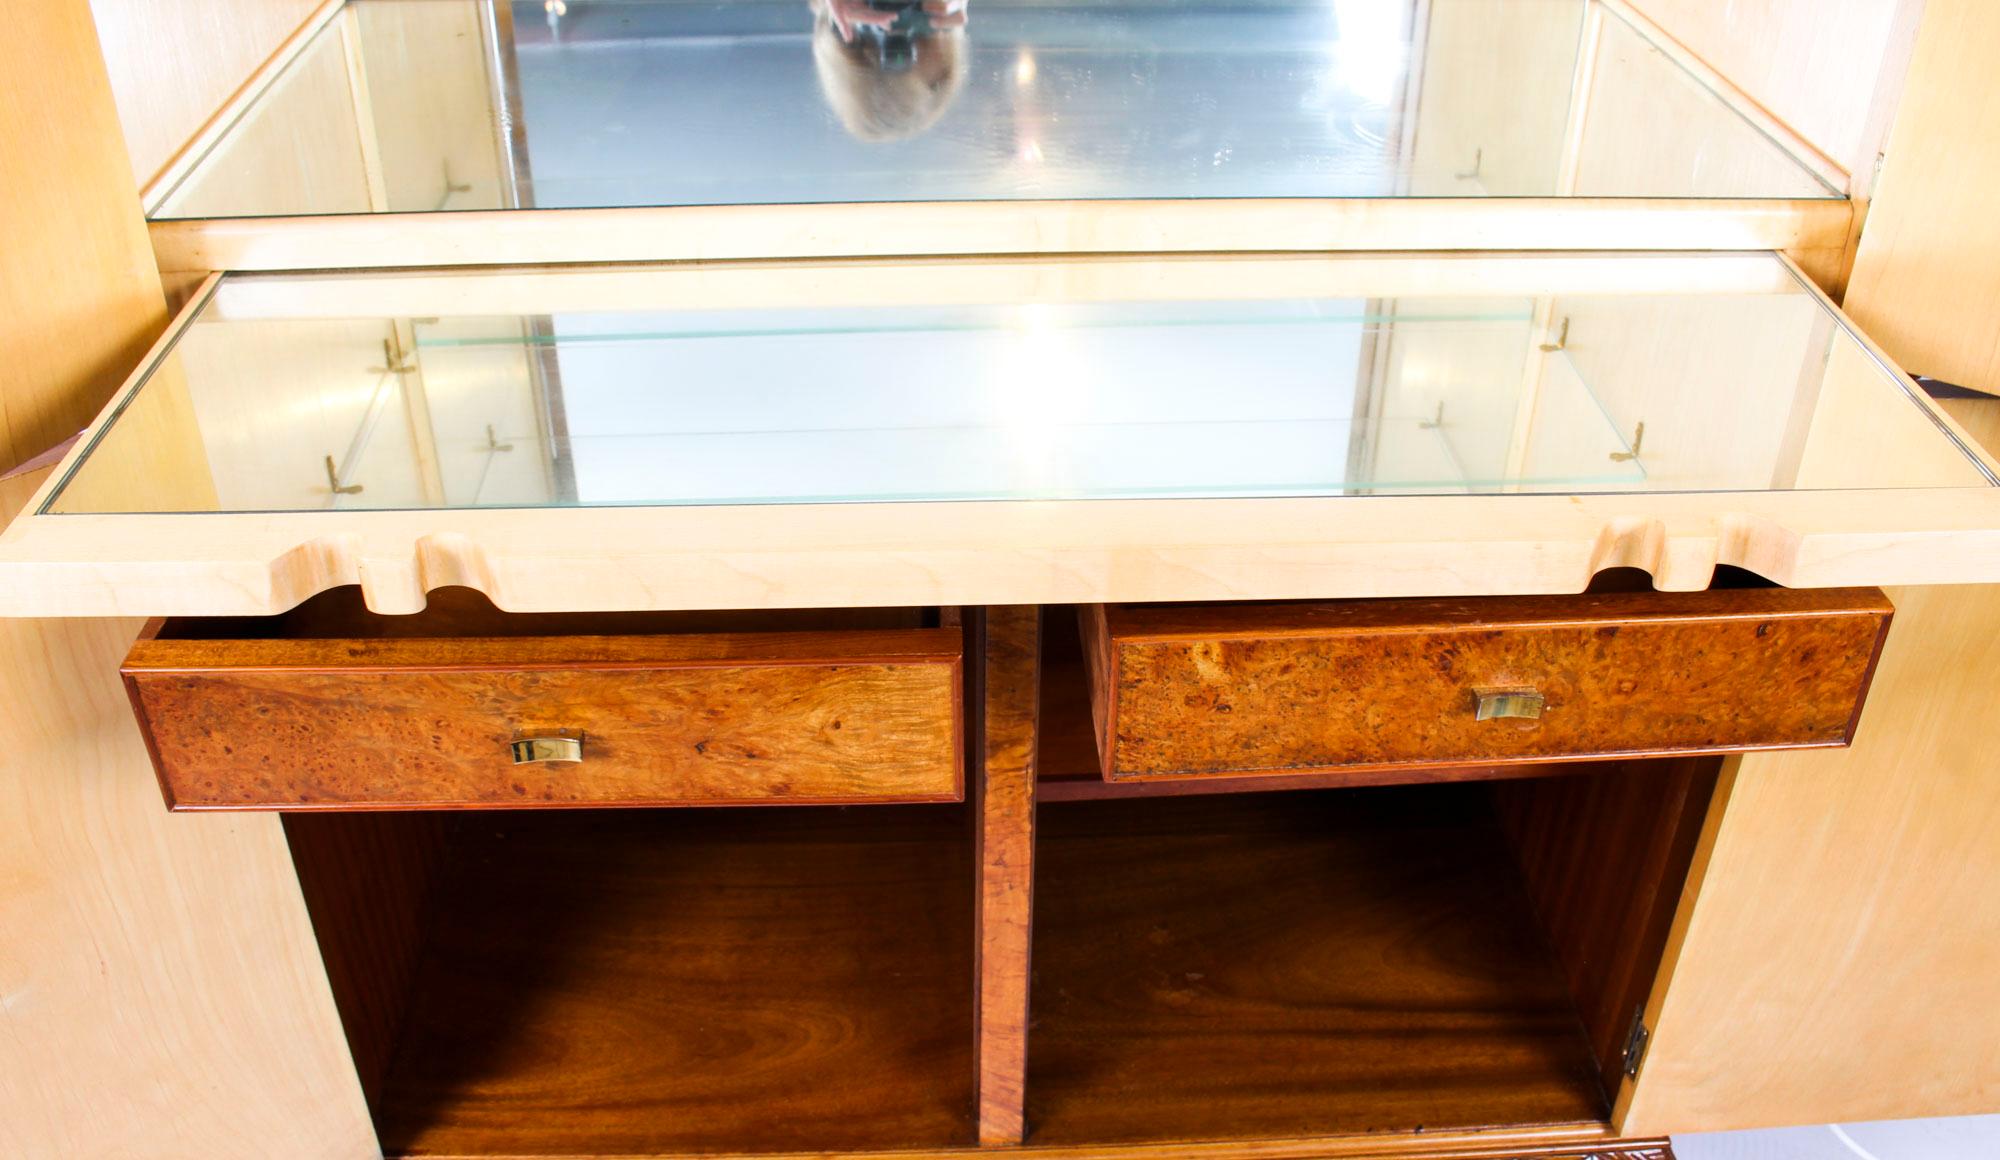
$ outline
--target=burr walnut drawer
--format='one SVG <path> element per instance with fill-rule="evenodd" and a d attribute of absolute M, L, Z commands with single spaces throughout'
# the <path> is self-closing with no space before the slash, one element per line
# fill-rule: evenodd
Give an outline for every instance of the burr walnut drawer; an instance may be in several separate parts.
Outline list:
<path fill-rule="evenodd" d="M 1252 773 L 1320 773 L 1411 765 L 1472 765 L 1848 744 L 1893 610 L 1879 590 L 1740 589 L 1690 593 L 1635 593 L 1546 597 L 1216 605 L 1086 606 L 1080 611 L 1103 776 L 1115 780 Z"/>
<path fill-rule="evenodd" d="M 170 806 L 177 809 L 426 808 L 950 801 L 962 797 L 960 699 L 962 632 L 916 610 L 679 616 L 506 616 L 474 597 L 433 597 L 429 612 L 407 619 L 320 608 L 286 618 L 156 622 L 135 645 L 122 671 Z"/>

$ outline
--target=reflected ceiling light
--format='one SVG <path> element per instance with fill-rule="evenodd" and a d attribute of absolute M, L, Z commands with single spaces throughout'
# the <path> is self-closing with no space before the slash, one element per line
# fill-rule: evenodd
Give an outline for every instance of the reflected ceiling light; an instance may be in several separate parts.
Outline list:
<path fill-rule="evenodd" d="M 1032 52 L 1024 50 L 1018 54 L 1014 69 L 1014 80 L 1018 87 L 1030 87 L 1037 77 L 1037 64 Z"/>
<path fill-rule="evenodd" d="M 1336 62 L 1344 87 L 1371 105 L 1387 105 L 1395 95 L 1398 83 L 1406 68 L 1408 50 L 1404 35 L 1402 6 L 1373 0 L 1333 0 L 1338 32 Z"/>
<path fill-rule="evenodd" d="M 1062 451 L 1065 437 L 1061 417 L 1078 406 L 1087 389 L 1070 335 L 1060 325 L 1059 311 L 1049 303 L 1029 302 L 1017 307 L 1017 331 L 994 364 L 998 372 L 988 406 L 1007 453 L 1006 469 L 1011 485 L 1029 494 L 1045 494 L 1060 490 L 1067 478 Z"/>
<path fill-rule="evenodd" d="M 1040 164 L 1044 159 L 1043 152 L 1038 142 L 1031 140 L 1022 142 L 1017 154 L 1020 161 L 1030 164 Z"/>

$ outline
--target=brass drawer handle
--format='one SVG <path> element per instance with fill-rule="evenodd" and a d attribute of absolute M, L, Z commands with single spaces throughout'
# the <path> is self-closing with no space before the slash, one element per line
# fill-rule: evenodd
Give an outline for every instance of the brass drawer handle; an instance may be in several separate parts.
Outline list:
<path fill-rule="evenodd" d="M 519 764 L 549 761 L 579 763 L 583 760 L 583 742 L 581 737 L 556 736 L 515 739 L 510 745 L 513 762 Z"/>
<path fill-rule="evenodd" d="M 1507 690 L 1477 690 L 1476 719 L 1481 721 L 1497 719 L 1540 719 L 1545 707 L 1545 698 L 1535 690 L 1511 689 Z"/>

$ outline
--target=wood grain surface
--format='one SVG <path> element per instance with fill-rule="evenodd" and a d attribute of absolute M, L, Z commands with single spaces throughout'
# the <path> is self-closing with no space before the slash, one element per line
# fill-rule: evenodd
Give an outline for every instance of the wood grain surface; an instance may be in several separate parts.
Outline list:
<path fill-rule="evenodd" d="M 1990 322 L 2000 310 L 2000 217 L 1987 190 L 2000 178 L 2000 87 L 1992 83 L 1992 63 L 2000 48 L 2000 8 L 1984 0 L 1926 0 L 1909 77 L 1886 149 L 1875 199 L 1868 213 L 1845 303 L 1851 315 L 1907 369 L 1990 394 L 2000 394 L 2000 336 Z"/>
<path fill-rule="evenodd" d="M 963 636 L 956 628 L 613 637 L 215 640 L 158 638 L 137 642 L 125 666 L 127 682 L 174 808 L 312 808 L 695 804 L 771 800 L 806 802 L 957 800 L 961 792 L 958 683 Z M 584 737 L 583 762 L 512 764 L 510 740 L 563 732 Z"/>
<path fill-rule="evenodd" d="M 5 205 L 9 227 L 0 299 L 0 344 L 9 368 L 0 384 L 0 471 L 11 469 L 74 435 L 98 412 L 169 321 L 147 238 L 90 10 L 85 0 L 55 0 L 10 12 L 14 23 L 0 62 L 0 137 L 9 161 L 0 171 L 0 205 Z"/>
<path fill-rule="evenodd" d="M 1042 609 L 1035 605 L 984 608 L 972 619 L 978 633 L 976 698 L 981 769 L 973 780 L 978 871 L 977 920 L 979 990 L 976 1015 L 979 1142 L 986 1145 L 1020 1144 L 1024 1131 L 1023 1113 L 1029 1010 L 1036 772 Z"/>
<path fill-rule="evenodd" d="M 6 1047 L 0 1050 L 0 1155 L 16 1160 L 119 1156 L 201 1157 L 207 1160 L 354 1160 L 374 1154 L 374 1134 L 276 816 L 170 817 L 160 806 L 158 788 L 114 671 L 139 624 L 130 620 L 0 620 L 0 797 L 0 990 Z M 0 519 L 16 512 L 38 479 L 0 480 Z"/>
<path fill-rule="evenodd" d="M 429 908 L 445 860 L 451 815 L 399 811 L 367 814 L 337 813 L 289 814 L 282 817 L 287 842 L 361 1088 L 371 1110 L 379 1110 L 383 1085 L 407 1011 L 408 997 L 428 928 Z"/>
<path fill-rule="evenodd" d="M 1991 724 L 2000 676 L 2000 589 L 1965 586 L 1893 590 L 1898 612 L 1856 744 L 1843 751 L 1751 755 L 1725 766 L 1724 804 L 1711 821 L 1670 941 L 1667 965 L 1649 1003 L 1655 1034 L 1642 1073 L 1621 1095 L 1620 1118 L 1632 1131 L 1704 1131 L 1792 1124 L 1971 1114 L 2000 1108 L 2000 1007 L 1991 996 L 2000 952 L 2000 783 Z M 2000 447 L 2000 399 L 1952 400 L 1952 413 L 1988 445 Z M 1969 14 L 1968 4 L 1946 5 L 1947 28 Z M 1991 73 L 1959 71 L 1961 86 Z"/>
<path fill-rule="evenodd" d="M 1483 765 L 1407 765 L 1363 771 L 1345 769 L 1321 773 L 1225 774 L 1192 778 L 1106 780 L 1101 772 L 1076 608 L 1058 605 L 1045 611 L 1037 736 L 1037 801 L 1062 801 L 1283 791 L 1321 788 L 1528 778 L 1597 773 L 1619 768 L 1616 762 Z"/>
<path fill-rule="evenodd" d="M 142 744 L 112 673 L 139 626 L 134 620 L 0 620 L 0 947 L 0 1154 L 15 1160 L 134 1156 L 245 1160 L 353 1160 L 373 1154 L 374 1141 L 276 817 L 169 818 L 162 810 Z M 72 436 L 105 403 L 167 320 L 90 6 L 83 0 L 7 6 L 7 35 L 0 39 L 0 200 L 6 223 L 0 270 L 0 472 Z M 0 480 L 0 522 L 14 520 L 48 472 Z"/>
<path fill-rule="evenodd" d="M 1223 605 L 1092 606 L 1084 611 L 1083 630 L 1103 772 L 1113 779 L 1446 763 L 1491 763 L 1845 744 L 1849 740 L 1892 609 L 1878 590 L 1743 589 L 1697 593 L 1616 593 L 1555 597 Z M 1534 689 L 1547 700 L 1539 720 L 1476 720 L 1474 710 L 1480 690 Z"/>
<path fill-rule="evenodd" d="M 1029 1046 L 1028 1113 L 1031 1145 L 1289 1137 L 1600 1121 L 1606 1112 L 1590 1052 L 1558 967 L 1546 950 L 1497 823 L 1474 786 L 1051 804 L 1041 810 L 1038 840 L 1034 1021 Z"/>
<path fill-rule="evenodd" d="M 429 944 L 379 1118 L 384 1151 L 412 1155 L 633 1155 L 712 1151 L 777 1152 L 968 1145 L 973 1141 L 972 898 L 964 874 L 970 845 L 962 806 L 868 810 L 651 811 L 464 815 L 452 873 L 439 888 Z"/>
<path fill-rule="evenodd" d="M 1600 1067 L 1605 1093 L 1614 1097 L 1625 1074 L 1625 1048 L 1633 1020 L 1653 988 L 1675 910 L 1686 887 L 1691 859 L 1712 799 L 1722 757 L 1690 758 L 1607 763 L 1602 777 L 1525 779 L 1492 787 L 1496 810 L 1516 856 L 1528 894 L 1565 975 Z"/>

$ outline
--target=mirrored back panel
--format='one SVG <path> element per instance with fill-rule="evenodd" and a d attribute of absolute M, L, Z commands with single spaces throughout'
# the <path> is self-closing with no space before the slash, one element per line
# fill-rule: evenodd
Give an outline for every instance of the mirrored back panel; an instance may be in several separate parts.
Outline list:
<path fill-rule="evenodd" d="M 1540 197 L 1819 199 L 1842 196 L 1823 164 L 1689 65 L 1624 6 L 1599 0 L 625 0 L 348 0 L 200 153 L 151 198 L 155 219 L 551 208 L 948 201 L 1245 198 Z"/>
<path fill-rule="evenodd" d="M 366 509 L 1512 493 L 1709 492 L 1988 486 L 1994 481 L 1928 407 L 1775 255 L 1343 256 L 878 262 L 223 277 L 96 438 L 44 510 L 56 513 L 292 511 Z"/>

